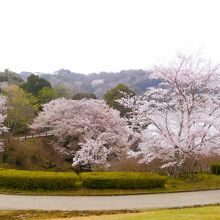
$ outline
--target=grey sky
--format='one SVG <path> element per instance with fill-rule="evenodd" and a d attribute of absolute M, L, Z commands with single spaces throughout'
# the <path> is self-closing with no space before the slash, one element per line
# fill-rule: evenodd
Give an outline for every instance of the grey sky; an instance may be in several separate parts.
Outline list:
<path fill-rule="evenodd" d="M 201 49 L 204 54 L 214 60 L 220 62 L 220 33 L 219 29 L 220 15 L 219 11 L 220 7 L 220 1 L 216 0 L 18 0 L 0 0 L 0 69 L 8 68 L 18 72 L 23 70 L 30 71 L 52 72 L 62 68 L 70 69 L 75 72 L 87 73 L 105 71 L 118 71 L 122 69 L 128 69 L 149 68 L 156 62 L 166 59 L 172 58 L 176 52 L 181 51 L 188 53 L 193 53 Z"/>

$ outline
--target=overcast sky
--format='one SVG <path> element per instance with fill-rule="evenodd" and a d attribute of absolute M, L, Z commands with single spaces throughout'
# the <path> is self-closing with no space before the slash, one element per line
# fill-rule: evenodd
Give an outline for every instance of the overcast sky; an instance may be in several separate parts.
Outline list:
<path fill-rule="evenodd" d="M 119 71 L 123 69 L 148 69 L 155 63 L 172 58 L 176 52 L 195 53 L 201 50 L 206 56 L 220 63 L 220 0 L 0 0 L 0 69 L 8 68 L 15 71 L 19 72 L 23 70 L 38 72 L 53 72 L 62 68 L 69 69 L 74 72 L 87 73 L 105 71 Z"/>

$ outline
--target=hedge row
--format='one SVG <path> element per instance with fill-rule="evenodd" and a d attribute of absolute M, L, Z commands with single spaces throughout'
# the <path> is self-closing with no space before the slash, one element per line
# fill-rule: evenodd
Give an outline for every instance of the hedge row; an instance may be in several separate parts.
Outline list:
<path fill-rule="evenodd" d="M 72 172 L 56 172 L 34 171 L 28 171 L 16 170 L 4 169 L 0 171 L 0 188 L 11 188 L 27 190 L 39 189 L 52 190 L 58 190 L 73 189 L 79 186 L 79 182 L 81 181 L 84 187 L 90 188 L 103 189 L 113 188 L 124 189 L 152 188 L 164 187 L 165 182 L 165 178 L 156 174 L 149 173 L 127 172 L 93 172 L 81 173 L 80 177 L 76 174 Z"/>
<path fill-rule="evenodd" d="M 105 189 L 111 188 L 124 189 L 132 189 L 151 188 L 160 188 L 164 187 L 165 183 L 165 178 L 159 175 L 151 173 L 131 172 L 91 172 L 89 173 L 81 173 L 80 176 L 84 186 L 88 188 Z"/>
<path fill-rule="evenodd" d="M 211 170 L 213 174 L 215 174 L 220 175 L 220 162 L 218 163 L 212 164 L 211 166 Z"/>
<path fill-rule="evenodd" d="M 4 170 L 0 170 L 0 187 L 5 188 L 12 188 L 28 190 L 36 189 L 55 190 L 62 190 L 75 188 L 79 179 L 78 175 L 72 172 L 54 172 L 34 171 L 30 171 L 12 170 L 6 169 Z"/>

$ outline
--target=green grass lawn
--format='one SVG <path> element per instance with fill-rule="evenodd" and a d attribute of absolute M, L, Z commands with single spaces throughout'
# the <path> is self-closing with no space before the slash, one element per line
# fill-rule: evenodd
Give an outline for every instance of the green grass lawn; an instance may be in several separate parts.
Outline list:
<path fill-rule="evenodd" d="M 41 195 L 65 195 L 74 196 L 82 195 L 80 196 L 93 195 L 113 195 L 134 194 L 155 193 L 168 192 L 189 191 L 215 189 L 220 189 L 220 175 L 206 174 L 196 174 L 193 179 L 185 177 L 186 178 L 179 178 L 167 177 L 165 188 L 151 189 L 93 189 L 81 188 L 69 191 L 47 191 L 43 190 L 25 191 L 14 189 L 4 189 L 0 188 L 0 193 L 5 193 L 18 194 Z"/>
<path fill-rule="evenodd" d="M 145 212 L 141 213 L 123 214 L 109 215 L 86 217 L 76 217 L 71 219 L 78 220 L 220 220 L 220 206 L 210 206 L 208 207 L 186 208 L 178 209 L 158 210 Z"/>
<path fill-rule="evenodd" d="M 220 220 L 220 205 L 215 205 L 217 206 L 211 205 L 213 206 L 196 207 L 192 208 L 168 209 L 163 209 L 151 210 L 143 212 L 120 211 L 114 211 L 104 212 L 106 211 L 98 212 L 78 212 L 74 211 L 70 212 L 64 211 L 42 211 L 38 210 L 34 211 L 0 211 L 0 220 L 13 220 L 17 219 L 26 220 L 37 220 L 41 219 L 48 220 L 59 220 L 57 219 L 64 220 L 123 220 Z"/>

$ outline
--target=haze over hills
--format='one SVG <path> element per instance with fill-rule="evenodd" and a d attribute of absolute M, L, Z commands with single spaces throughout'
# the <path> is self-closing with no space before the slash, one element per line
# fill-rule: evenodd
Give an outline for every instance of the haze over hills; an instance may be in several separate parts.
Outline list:
<path fill-rule="evenodd" d="M 70 70 L 62 69 L 52 74 L 46 73 L 41 73 L 21 72 L 20 75 L 22 79 L 26 80 L 27 77 L 32 74 L 36 74 L 49 81 L 53 87 L 58 84 L 63 84 L 76 93 L 79 92 L 87 92 L 96 94 L 97 97 L 102 97 L 107 90 L 111 89 L 120 83 L 122 83 L 126 85 L 130 88 L 134 90 L 137 94 L 141 94 L 145 91 L 147 87 L 155 86 L 158 85 L 158 80 L 149 79 L 150 71 L 138 69 L 139 70 L 123 70 L 119 72 L 107 72 L 93 73 L 86 75 L 84 74 L 71 72 Z"/>

